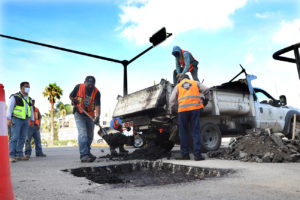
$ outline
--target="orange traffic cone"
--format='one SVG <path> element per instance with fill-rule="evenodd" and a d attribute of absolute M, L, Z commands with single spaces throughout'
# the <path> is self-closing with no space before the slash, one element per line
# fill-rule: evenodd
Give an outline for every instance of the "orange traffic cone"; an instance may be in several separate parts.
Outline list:
<path fill-rule="evenodd" d="M 7 122 L 6 113 L 5 94 L 4 87 L 1 83 L 0 86 L 0 155 L 0 200 L 14 200 L 13 188 L 12 187 L 10 171 L 9 155 L 8 148 L 8 137 Z"/>

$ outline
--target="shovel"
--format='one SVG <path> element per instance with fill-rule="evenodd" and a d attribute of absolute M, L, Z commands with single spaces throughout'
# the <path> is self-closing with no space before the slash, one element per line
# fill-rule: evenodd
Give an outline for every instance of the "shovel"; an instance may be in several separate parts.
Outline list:
<path fill-rule="evenodd" d="M 95 125 L 96 125 L 100 128 L 99 132 L 101 137 L 104 135 L 108 134 L 105 129 L 101 127 L 99 123 L 95 123 Z M 83 111 L 83 113 L 87 116 L 94 122 L 94 121 L 93 117 L 90 116 L 87 111 L 85 111 L 80 105 L 76 105 Z"/>

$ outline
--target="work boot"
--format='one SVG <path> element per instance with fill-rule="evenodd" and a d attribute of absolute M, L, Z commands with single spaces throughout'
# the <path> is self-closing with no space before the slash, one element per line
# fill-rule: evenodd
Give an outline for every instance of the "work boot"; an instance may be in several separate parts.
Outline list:
<path fill-rule="evenodd" d="M 81 159 L 82 164 L 83 163 L 87 163 L 92 162 L 97 158 L 95 157 L 87 156 Z"/>
<path fill-rule="evenodd" d="M 118 154 L 116 150 L 111 148 L 111 150 L 110 148 L 111 156 L 117 156 Z"/>
<path fill-rule="evenodd" d="M 194 160 L 197 161 L 205 160 L 205 157 L 201 155 L 199 156 L 194 156 Z"/>
<path fill-rule="evenodd" d="M 16 162 L 16 159 L 14 158 L 9 158 L 9 161 L 12 163 Z"/>
<path fill-rule="evenodd" d="M 189 155 L 185 155 L 177 158 L 174 159 L 179 160 L 190 160 L 190 156 Z"/>
<path fill-rule="evenodd" d="M 89 156 L 96 159 L 97 157 L 91 153 L 90 152 Z"/>
<path fill-rule="evenodd" d="M 36 155 L 36 157 L 46 157 L 46 154 L 42 153 L 43 154 Z"/>
<path fill-rule="evenodd" d="M 21 161 L 25 161 L 29 160 L 29 158 L 25 156 L 20 156 L 22 157 L 16 157 L 16 160 Z"/>
<path fill-rule="evenodd" d="M 26 158 L 30 159 L 30 155 L 25 155 Z"/>
<path fill-rule="evenodd" d="M 128 151 L 124 149 L 124 146 L 120 146 L 119 148 L 119 152 L 122 154 L 127 154 L 128 152 Z"/>

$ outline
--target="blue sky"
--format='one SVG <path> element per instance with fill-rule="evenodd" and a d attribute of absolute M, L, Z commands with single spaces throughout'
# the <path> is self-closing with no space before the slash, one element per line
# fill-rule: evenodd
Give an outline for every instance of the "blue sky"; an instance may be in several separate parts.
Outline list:
<path fill-rule="evenodd" d="M 171 80 L 174 68 L 174 58 L 171 54 L 172 47 L 177 44 L 184 49 L 190 51 L 199 62 L 199 77 L 208 86 L 218 85 L 229 80 L 240 71 L 239 64 L 243 64 L 248 73 L 257 75 L 258 79 L 253 82 L 254 85 L 263 88 L 277 98 L 280 94 L 286 94 L 289 104 L 300 108 L 300 100 L 299 81 L 295 65 L 272 60 L 272 54 L 279 49 L 292 44 L 300 42 L 300 0 L 229 0 L 223 1 L 213 0 L 207 1 L 201 0 L 73 0 L 2 0 L 0 4 L 0 33 L 22 38 L 122 60 L 131 58 L 150 46 L 149 37 L 163 26 L 174 35 L 128 66 L 128 88 L 130 93 L 150 86 L 164 78 Z M 30 96 L 36 99 L 36 104 L 45 113 L 50 107 L 46 99 L 42 97 L 42 92 L 46 85 L 55 82 L 64 90 L 63 103 L 69 103 L 68 96 L 76 84 L 83 82 L 86 75 L 94 75 L 96 79 L 96 85 L 102 93 L 102 114 L 106 113 L 110 114 L 114 108 L 118 94 L 123 94 L 123 69 L 122 65 L 11 40 L 0 38 L 0 81 L 6 88 L 6 98 L 19 90 L 19 83 L 27 79 L 31 84 Z"/>

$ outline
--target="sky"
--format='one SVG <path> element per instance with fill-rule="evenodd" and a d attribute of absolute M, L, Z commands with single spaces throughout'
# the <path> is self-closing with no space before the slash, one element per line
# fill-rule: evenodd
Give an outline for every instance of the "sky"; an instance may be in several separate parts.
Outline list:
<path fill-rule="evenodd" d="M 121 60 L 129 60 L 150 46 L 149 38 L 162 27 L 166 27 L 167 33 L 172 33 L 171 37 L 142 56 L 128 66 L 128 92 L 132 93 L 160 82 L 162 78 L 172 81 L 173 70 L 175 69 L 175 59 L 171 54 L 173 46 L 178 45 L 183 49 L 190 51 L 199 62 L 198 69 L 199 78 L 206 86 L 211 87 L 228 81 L 241 71 L 239 64 L 243 65 L 248 74 L 255 74 L 258 78 L 252 82 L 254 86 L 263 88 L 276 98 L 283 94 L 287 96 L 288 105 L 300 108 L 300 82 L 295 64 L 287 63 L 273 60 L 272 56 L 275 51 L 290 45 L 300 42 L 300 0 L 151 0 L 0 0 L 0 34 L 8 35 L 25 39 L 58 46 Z M 50 108 L 50 104 L 42 95 L 44 88 L 50 83 L 57 83 L 63 90 L 62 103 L 71 103 L 68 97 L 75 85 L 83 82 L 86 76 L 93 75 L 96 79 L 96 86 L 101 92 L 101 104 L 102 110 L 101 119 L 106 114 L 111 115 L 117 102 L 117 96 L 123 94 L 123 66 L 120 64 L 83 56 L 7 39 L 0 37 L 0 81 L 5 87 L 7 101 L 10 95 L 19 91 L 19 84 L 23 81 L 29 81 L 31 87 L 30 96 L 34 98 L 42 113 L 47 112 Z"/>

